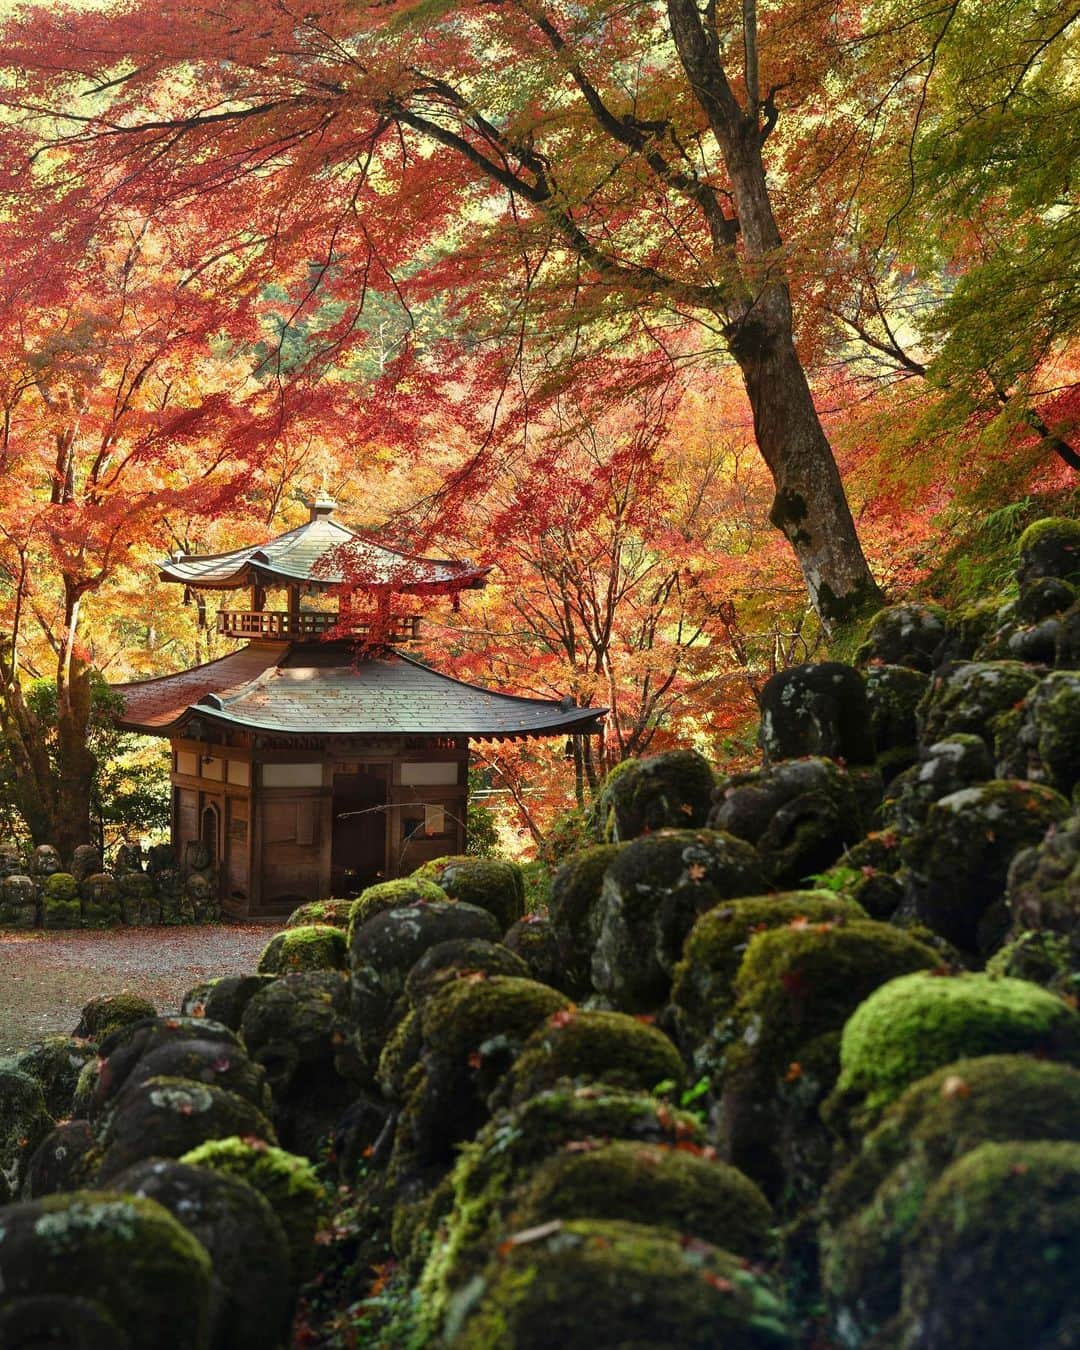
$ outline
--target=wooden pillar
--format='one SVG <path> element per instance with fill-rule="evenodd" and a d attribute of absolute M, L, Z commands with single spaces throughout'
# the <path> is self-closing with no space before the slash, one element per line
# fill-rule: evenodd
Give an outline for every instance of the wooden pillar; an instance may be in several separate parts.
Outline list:
<path fill-rule="evenodd" d="M 288 636 L 297 638 L 300 634 L 300 590 L 299 585 L 294 583 L 287 586 L 288 606 Z"/>

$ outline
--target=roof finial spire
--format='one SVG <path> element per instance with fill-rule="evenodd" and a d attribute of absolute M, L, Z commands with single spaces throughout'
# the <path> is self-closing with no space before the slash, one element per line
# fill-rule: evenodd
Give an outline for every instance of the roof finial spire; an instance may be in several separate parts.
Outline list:
<path fill-rule="evenodd" d="M 337 507 L 336 501 L 328 495 L 325 485 L 325 474 L 321 492 L 309 503 L 310 520 L 329 517 Z"/>

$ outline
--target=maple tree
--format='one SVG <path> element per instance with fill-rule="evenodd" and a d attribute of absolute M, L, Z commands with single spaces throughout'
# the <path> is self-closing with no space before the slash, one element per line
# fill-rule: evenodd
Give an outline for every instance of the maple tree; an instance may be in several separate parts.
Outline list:
<path fill-rule="evenodd" d="M 311 360 L 341 362 L 359 345 L 365 300 L 376 291 L 399 297 L 404 307 L 450 291 L 454 309 L 473 325 L 491 400 L 505 413 L 512 387 L 533 399 L 567 376 L 584 349 L 636 348 L 663 368 L 724 348 L 738 365 L 753 413 L 755 437 L 776 485 L 771 517 L 793 546 L 815 606 L 828 625 L 877 595 L 796 347 L 788 262 L 764 161 L 786 89 L 799 86 L 791 106 L 821 94 L 823 73 L 810 53 L 829 21 L 813 4 L 795 4 L 759 23 L 756 5 L 696 7 L 690 0 L 623 10 L 605 5 L 427 3 L 360 8 L 329 3 L 303 12 L 246 2 L 228 7 L 166 3 L 138 13 L 32 12 L 8 31 L 9 59 L 20 67 L 5 100 L 21 125 L 34 128 L 73 176 L 80 220 L 122 202 L 158 216 L 213 198 L 219 215 L 201 242 L 203 256 L 229 256 L 236 290 L 250 299 L 272 272 L 290 298 L 289 331 L 303 325 Z"/>
<path fill-rule="evenodd" d="M 165 242 L 146 226 L 129 223 L 44 287 L 40 254 L 11 238 L 0 316 L 3 338 L 0 366 L 0 482 L 0 579 L 3 583 L 4 640 L 0 653 L 0 726 L 22 813 L 34 841 L 54 843 L 67 858 L 76 844 L 91 842 L 92 785 L 98 767 L 91 744 L 94 712 L 95 653 L 85 633 L 86 606 L 124 567 L 128 548 L 157 528 L 169 508 L 197 514 L 219 512 L 236 496 L 247 470 L 230 446 L 230 428 L 243 404 L 229 384 L 244 386 L 244 375 L 206 352 L 215 309 L 195 288 L 177 287 Z M 27 696 L 23 678 L 46 675 L 51 663 L 51 697 L 44 703 Z"/>

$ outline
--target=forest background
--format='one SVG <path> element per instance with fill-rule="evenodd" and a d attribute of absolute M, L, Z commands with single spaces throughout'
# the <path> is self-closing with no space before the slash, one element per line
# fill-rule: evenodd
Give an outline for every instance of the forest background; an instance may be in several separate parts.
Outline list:
<path fill-rule="evenodd" d="M 156 579 L 166 552 L 215 552 L 264 539 L 306 519 L 306 499 L 329 491 L 343 521 L 397 547 L 495 564 L 486 590 L 425 606 L 425 646 L 441 669 L 507 690 L 610 707 L 604 741 L 477 747 L 478 782 L 507 847 L 539 849 L 623 757 L 691 744 L 722 765 L 745 761 L 756 691 L 776 668 L 838 650 L 881 599 L 920 594 L 968 605 L 1002 588 L 1010 542 L 1035 514 L 1076 512 L 1080 234 L 1075 179 L 1080 122 L 1076 3 L 778 0 L 774 3 L 432 0 L 188 3 L 5 5 L 0 123 L 0 629 L 1 829 L 61 845 L 162 825 L 167 779 L 160 746 L 116 735 L 108 683 L 174 671 L 229 651 L 209 605 Z"/>

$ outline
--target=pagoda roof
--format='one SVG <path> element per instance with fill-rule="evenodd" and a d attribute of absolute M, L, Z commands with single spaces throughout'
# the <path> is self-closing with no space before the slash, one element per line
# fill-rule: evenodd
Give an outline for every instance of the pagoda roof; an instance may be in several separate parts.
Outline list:
<path fill-rule="evenodd" d="M 446 676 L 403 653 L 377 649 L 359 659 L 347 643 L 256 644 L 176 675 L 114 687 L 125 701 L 120 727 L 149 734 L 176 735 L 193 719 L 275 735 L 378 736 L 450 736 L 498 740 L 598 732 L 605 709 L 499 693 Z"/>
<path fill-rule="evenodd" d="M 270 586 L 293 583 L 329 587 L 346 583 L 401 592 L 449 592 L 482 587 L 489 567 L 477 567 L 469 561 L 421 557 L 392 549 L 346 528 L 332 518 L 335 503 L 322 498 L 311 506 L 311 517 L 306 523 L 263 543 L 215 555 L 177 555 L 161 565 L 160 579 L 200 589 L 233 589 L 250 585 Z"/>

